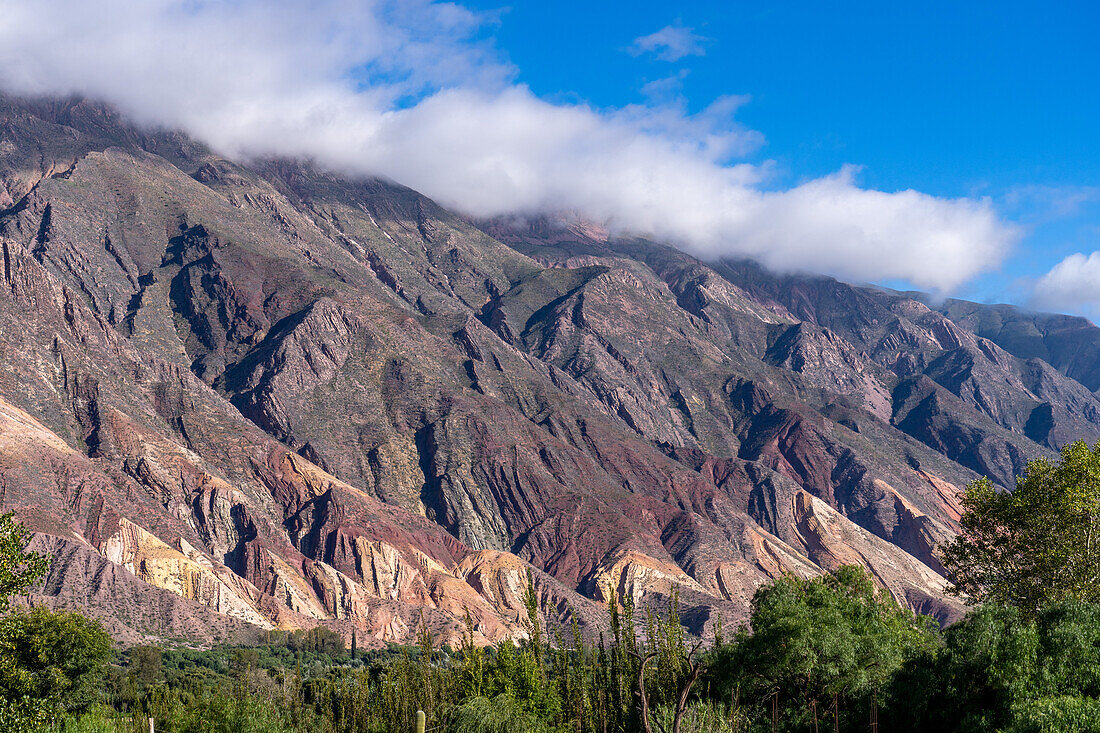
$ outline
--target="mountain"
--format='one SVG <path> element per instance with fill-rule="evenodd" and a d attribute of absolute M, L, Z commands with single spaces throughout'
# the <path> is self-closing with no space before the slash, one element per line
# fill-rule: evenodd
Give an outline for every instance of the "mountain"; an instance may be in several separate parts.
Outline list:
<path fill-rule="evenodd" d="M 950 621 L 961 605 L 945 595 L 934 548 L 957 528 L 959 488 L 980 474 L 1008 487 L 1026 463 L 1073 439 L 1100 440 L 1100 330 L 1083 320 L 854 286 L 823 277 L 773 274 L 748 261 L 703 262 L 666 245 L 550 218 L 473 221 L 389 180 L 347 178 L 298 160 L 232 162 L 176 131 L 135 128 L 109 107 L 83 99 L 0 99 L 0 506 L 15 510 L 55 559 L 37 600 L 94 613 L 122 640 L 177 637 L 205 640 L 271 627 L 357 628 L 379 641 L 410 641 L 421 618 L 444 640 L 456 640 L 469 613 L 482 643 L 524 634 L 522 593 L 530 576 L 549 622 L 599 626 L 608 591 L 661 605 L 676 587 L 691 631 L 743 618 L 756 586 L 785 572 L 808 576 L 844 563 L 861 563 L 902 603 Z"/>

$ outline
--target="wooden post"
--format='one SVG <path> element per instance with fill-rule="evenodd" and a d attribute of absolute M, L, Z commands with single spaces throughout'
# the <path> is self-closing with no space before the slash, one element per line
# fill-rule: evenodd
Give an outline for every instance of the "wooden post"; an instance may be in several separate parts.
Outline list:
<path fill-rule="evenodd" d="M 426 725 L 426 716 L 423 710 L 418 710 L 416 716 L 416 733 L 425 733 Z"/>

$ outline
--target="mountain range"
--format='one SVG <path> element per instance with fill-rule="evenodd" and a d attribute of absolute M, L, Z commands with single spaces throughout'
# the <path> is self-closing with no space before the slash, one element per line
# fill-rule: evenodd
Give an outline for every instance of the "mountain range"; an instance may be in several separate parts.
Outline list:
<path fill-rule="evenodd" d="M 178 131 L 136 127 L 111 107 L 90 100 L 0 97 L 0 504 L 24 521 L 54 562 L 33 600 L 90 612 L 123 642 L 177 638 L 206 641 L 273 628 L 329 627 L 379 643 L 411 641 L 422 622 L 444 641 L 458 640 L 468 615 L 482 644 L 525 634 L 523 592 L 530 578 L 549 622 L 599 629 L 609 594 L 662 606 L 676 589 L 687 626 L 695 634 L 744 618 L 756 587 L 787 572 L 807 577 L 849 562 L 864 565 L 900 603 L 949 623 L 964 607 L 945 591 L 935 547 L 954 535 L 960 515 L 959 490 L 980 475 L 1008 488 L 1027 463 L 1077 439 L 1100 441 L 1100 330 L 1085 319 L 853 285 L 822 276 L 773 273 L 749 261 L 702 261 L 662 243 L 562 217 L 533 216 L 474 221 L 394 182 L 345 176 L 299 160 L 233 162 Z"/>

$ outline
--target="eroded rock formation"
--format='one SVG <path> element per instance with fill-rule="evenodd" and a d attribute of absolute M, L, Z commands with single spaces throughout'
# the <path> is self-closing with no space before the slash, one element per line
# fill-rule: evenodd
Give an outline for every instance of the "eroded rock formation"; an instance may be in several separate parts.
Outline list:
<path fill-rule="evenodd" d="M 908 295 L 805 276 L 778 276 L 746 262 L 704 263 L 659 244 L 559 222 L 470 222 L 393 183 L 342 178 L 290 160 L 236 165 L 178 133 L 141 131 L 93 102 L 2 99 L 0 103 L 0 502 L 29 524 L 56 560 L 38 598 L 89 609 L 126 639 L 179 634 L 208 639 L 243 629 L 327 625 L 389 641 L 409 641 L 422 619 L 446 640 L 457 640 L 468 613 L 483 643 L 525 634 L 523 596 L 529 575 L 548 621 L 600 624 L 607 592 L 658 605 L 677 587 L 696 633 L 720 612 L 729 622 L 743 617 L 757 585 L 786 572 L 807 576 L 844 563 L 862 563 L 898 600 L 946 620 L 958 613 L 958 603 L 944 596 L 935 549 L 958 526 L 957 490 L 980 473 L 1007 487 L 1026 462 L 1075 438 L 1100 439 L 1095 363 L 1067 351 L 1066 338 L 1100 344 L 1100 330 L 1076 321 L 952 301 L 936 309 Z"/>

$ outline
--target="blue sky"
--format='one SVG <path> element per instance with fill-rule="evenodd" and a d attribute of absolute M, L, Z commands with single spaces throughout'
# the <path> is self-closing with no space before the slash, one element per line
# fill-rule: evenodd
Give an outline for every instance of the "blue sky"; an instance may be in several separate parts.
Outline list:
<path fill-rule="evenodd" d="M 807 271 L 988 301 L 1004 301 L 1100 316 L 1100 51 L 1100 4 L 1089 2 L 712 2 L 473 0 L 142 0 L 0 0 L 0 89 L 14 93 L 83 94 L 109 100 L 137 123 L 179 127 L 229 157 L 304 156 L 349 175 L 387 176 L 473 217 L 550 214 L 582 217 L 618 234 L 649 234 L 703 258 L 752 257 L 779 271 Z"/>
<path fill-rule="evenodd" d="M 737 111 L 737 120 L 763 134 L 767 142 L 750 159 L 775 161 L 784 185 L 825 175 L 847 164 L 859 165 L 861 184 L 889 191 L 912 188 L 939 196 L 990 196 L 1001 215 L 1026 227 L 1023 238 L 1001 271 L 978 277 L 959 294 L 985 300 L 1019 300 L 1027 294 L 1018 279 L 1039 277 L 1069 254 L 1100 249 L 1100 3 L 1086 2 L 757 2 L 514 2 L 508 5 L 478 0 L 470 6 L 499 13 L 497 24 L 486 29 L 518 71 L 518 79 L 542 97 L 617 107 L 642 101 L 646 84 L 675 77 L 688 107 L 697 111 L 722 94 L 750 95 L 751 100 Z M 635 39 L 667 26 L 682 27 L 703 38 L 701 55 L 687 55 L 671 63 L 652 54 L 627 53 Z"/>

